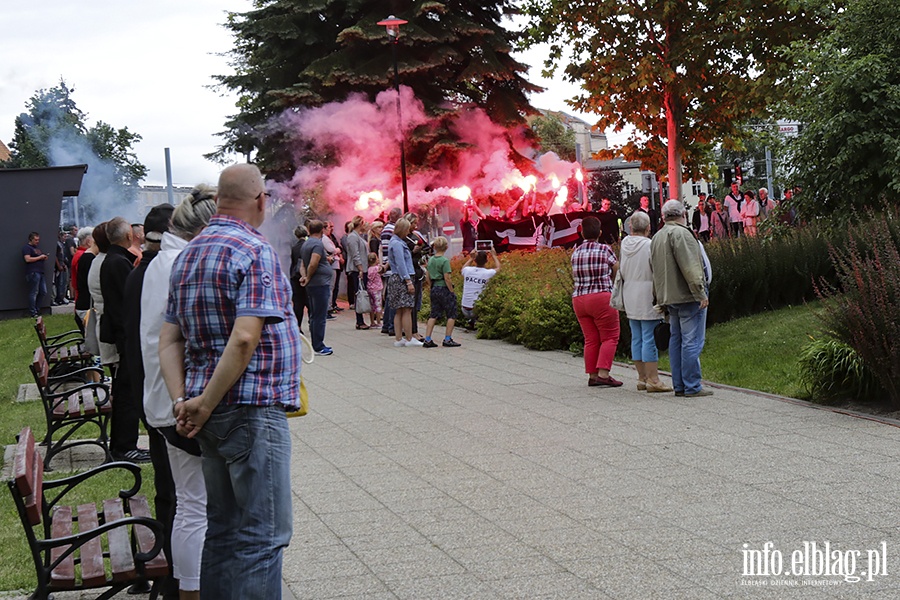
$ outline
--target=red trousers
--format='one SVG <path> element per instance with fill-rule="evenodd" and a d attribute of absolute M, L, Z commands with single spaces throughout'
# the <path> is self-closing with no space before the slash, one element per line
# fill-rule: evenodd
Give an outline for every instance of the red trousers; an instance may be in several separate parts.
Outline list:
<path fill-rule="evenodd" d="M 596 373 L 599 369 L 610 370 L 618 343 L 620 331 L 619 311 L 609 305 L 611 293 L 603 292 L 573 297 L 573 308 L 585 338 L 584 349 L 585 373 Z"/>

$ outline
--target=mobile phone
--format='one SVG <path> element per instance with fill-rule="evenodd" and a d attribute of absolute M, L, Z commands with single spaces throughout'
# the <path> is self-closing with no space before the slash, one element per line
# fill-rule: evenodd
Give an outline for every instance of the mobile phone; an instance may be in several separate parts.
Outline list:
<path fill-rule="evenodd" d="M 493 240 L 475 240 L 475 251 L 491 251 L 493 248 Z"/>

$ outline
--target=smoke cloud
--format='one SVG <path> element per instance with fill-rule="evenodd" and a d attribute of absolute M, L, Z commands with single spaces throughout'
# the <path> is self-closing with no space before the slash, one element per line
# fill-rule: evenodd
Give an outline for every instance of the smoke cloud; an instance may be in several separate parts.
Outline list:
<path fill-rule="evenodd" d="M 307 151 L 330 158 L 328 165 L 308 164 L 300 167 L 289 182 L 274 185 L 273 194 L 301 206 L 316 194 L 327 206 L 316 205 L 317 212 L 347 217 L 357 212 L 372 217 L 382 210 L 398 205 L 402 198 L 400 179 L 400 128 L 405 140 L 416 127 L 432 124 L 421 103 L 409 87 L 401 86 L 399 94 L 402 116 L 398 122 L 396 90 L 385 90 L 371 103 L 362 95 L 352 95 L 345 101 L 283 114 L 278 124 Z M 570 178 L 579 165 L 561 160 L 552 152 L 538 157 L 521 130 L 509 130 L 495 123 L 479 107 L 460 111 L 448 125 L 466 147 L 454 164 L 443 165 L 427 170 L 408 164 L 408 194 L 410 206 L 437 202 L 446 198 L 461 198 L 459 191 L 464 185 L 470 189 L 472 197 L 486 205 L 488 197 L 509 192 L 516 200 L 529 185 L 541 192 L 552 190 L 551 175 L 563 182 Z M 532 161 L 531 170 L 523 174 L 510 158 L 510 145 L 521 155 Z M 532 183 L 524 183 L 530 174 Z"/>

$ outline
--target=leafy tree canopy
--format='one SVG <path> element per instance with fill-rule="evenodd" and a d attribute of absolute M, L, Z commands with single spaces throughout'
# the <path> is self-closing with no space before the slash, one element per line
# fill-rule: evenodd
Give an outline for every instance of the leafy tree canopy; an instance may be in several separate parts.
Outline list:
<path fill-rule="evenodd" d="M 835 16 L 836 28 L 818 43 L 801 46 L 795 50 L 804 67 L 792 85 L 803 92 L 793 116 L 804 125 L 792 149 L 795 182 L 803 191 L 794 198 L 795 205 L 809 218 L 817 216 L 845 218 L 851 215 L 850 208 L 862 206 L 880 207 L 900 191 L 900 64 L 896 61 L 900 51 L 900 30 L 892 26 L 900 17 L 900 4 L 893 0 L 851 0 L 843 12 Z"/>
<path fill-rule="evenodd" d="M 774 99 L 786 93 L 776 85 L 788 74 L 792 64 L 782 49 L 795 41 L 815 36 L 822 28 L 823 15 L 834 9 L 833 3 L 822 0 L 772 0 L 715 0 L 701 3 L 678 0 L 643 2 L 636 0 L 525 0 L 525 10 L 529 17 L 525 44 L 550 43 L 550 51 L 545 67 L 549 73 L 561 66 L 566 79 L 581 85 L 585 92 L 571 102 L 574 109 L 599 114 L 597 128 L 621 131 L 632 124 L 637 132 L 621 147 L 599 153 L 602 159 L 619 154 L 659 174 L 668 173 L 666 180 L 673 182 L 672 197 L 680 197 L 681 182 L 688 177 L 698 180 L 708 171 L 709 153 L 716 141 L 740 139 L 742 133 L 738 126 L 751 116 L 764 115 Z"/>
<path fill-rule="evenodd" d="M 73 91 L 62 79 L 59 84 L 49 89 L 38 90 L 26 103 L 27 111 L 15 118 L 14 135 L 10 143 L 10 159 L 0 166 L 8 168 L 33 168 L 84 163 L 89 167 L 79 196 L 90 213 L 91 203 L 108 203 L 111 198 L 119 201 L 133 196 L 134 189 L 147 174 L 147 169 L 138 159 L 132 146 L 142 138 L 139 134 L 129 131 L 127 127 L 117 129 L 101 120 L 90 128 L 86 125 L 87 115 L 78 108 L 72 97 Z"/>
<path fill-rule="evenodd" d="M 440 2 L 436 0 L 395 1 L 387 3 L 368 0 L 297 2 L 293 0 L 257 0 L 253 11 L 230 14 L 226 26 L 236 37 L 231 54 L 234 73 L 217 77 L 221 86 L 239 93 L 238 112 L 227 122 L 223 145 L 209 157 L 220 158 L 230 151 L 248 153 L 257 148 L 257 161 L 272 175 L 290 176 L 295 160 L 285 143 L 287 135 L 271 125 L 273 117 L 288 109 L 317 106 L 334 101 L 342 101 L 352 93 L 365 93 L 372 101 L 378 93 L 393 85 L 392 49 L 384 27 L 376 24 L 390 12 L 409 23 L 402 26 L 396 47 L 400 84 L 411 87 L 432 116 L 468 105 L 482 107 L 499 125 L 524 125 L 525 117 L 534 112 L 526 98 L 526 92 L 540 90 L 522 77 L 528 68 L 510 56 L 515 36 L 499 23 L 513 8 L 510 0 Z M 438 127 L 437 131 L 417 132 L 419 144 L 444 149 L 455 141 L 452 133 Z M 425 158 L 438 161 L 441 156 Z"/>
<path fill-rule="evenodd" d="M 574 130 L 568 127 L 551 113 L 546 116 L 540 115 L 531 120 L 530 125 L 537 139 L 540 153 L 553 152 L 563 160 L 574 161 L 576 157 L 576 143 Z"/>

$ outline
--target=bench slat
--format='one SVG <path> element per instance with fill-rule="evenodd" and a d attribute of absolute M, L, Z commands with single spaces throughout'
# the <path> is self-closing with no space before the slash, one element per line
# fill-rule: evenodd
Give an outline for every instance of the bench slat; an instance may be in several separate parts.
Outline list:
<path fill-rule="evenodd" d="M 71 589 L 75 584 L 75 577 L 74 554 L 68 554 L 50 574 L 51 584 L 54 588 Z M 72 508 L 67 506 L 60 506 L 54 510 L 52 519 L 51 534 L 53 538 L 60 538 L 72 535 Z M 52 547 L 51 552 L 51 562 L 56 561 L 70 546 Z"/>
<path fill-rule="evenodd" d="M 32 454 L 32 480 L 33 482 L 32 493 L 24 497 L 25 510 L 31 525 L 35 526 L 41 523 L 42 516 L 43 480 L 43 462 L 38 451 L 34 450 Z"/>
<path fill-rule="evenodd" d="M 106 577 L 101 539 L 102 536 L 98 536 L 81 545 L 80 552 L 82 579 L 85 586 L 100 586 L 106 582 Z M 84 533 L 98 528 L 99 522 L 95 504 L 84 504 L 77 507 L 79 533 Z"/>
<path fill-rule="evenodd" d="M 167 576 L 169 571 L 167 558 L 163 550 L 160 550 L 159 554 L 145 564 L 145 575 L 150 578 Z M 155 537 L 153 532 L 149 528 L 139 525 L 135 525 L 134 529 L 136 533 L 136 544 L 138 552 L 146 552 L 153 548 L 155 541 Z M 132 516 L 152 518 L 147 498 L 142 495 L 137 495 L 129 500 Z"/>
<path fill-rule="evenodd" d="M 23 496 L 28 496 L 33 492 L 34 488 L 33 472 L 34 452 L 34 438 L 33 433 L 30 427 L 24 427 L 20 433 L 16 447 L 13 470 L 13 474 L 19 493 Z"/>
<path fill-rule="evenodd" d="M 97 411 L 94 399 L 93 389 L 87 388 L 81 391 L 83 410 L 83 414 L 89 416 L 93 416 Z"/>
<path fill-rule="evenodd" d="M 75 416 L 81 414 L 81 397 L 80 393 L 73 393 L 68 396 L 67 401 L 68 407 L 67 412 L 68 416 Z"/>
<path fill-rule="evenodd" d="M 136 576 L 136 572 L 130 545 L 127 527 L 117 527 L 108 532 L 109 551 L 113 580 L 118 581 L 124 581 L 132 579 Z M 124 510 L 121 498 L 103 500 L 103 508 L 106 522 L 109 523 L 124 518 Z"/>

